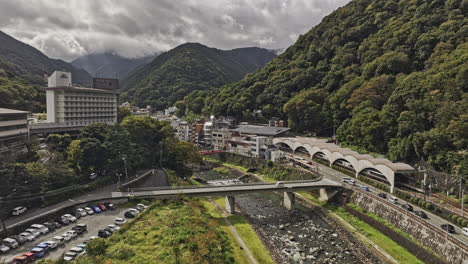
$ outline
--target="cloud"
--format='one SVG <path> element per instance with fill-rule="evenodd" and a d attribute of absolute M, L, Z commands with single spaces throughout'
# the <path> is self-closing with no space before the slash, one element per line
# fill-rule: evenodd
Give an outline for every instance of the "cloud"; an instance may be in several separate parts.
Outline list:
<path fill-rule="evenodd" d="M 112 51 L 128 57 L 139 57 L 157 52 L 165 51 L 186 42 L 197 42 L 213 47 L 224 49 L 252 46 L 258 46 L 268 48 L 284 48 L 293 44 L 298 35 L 306 32 L 320 21 L 323 17 L 351 0 L 176 0 L 98 0 L 69 0 L 65 1 L 45 0 L 0 0 L 0 29 L 18 39 L 39 49 L 50 57 L 71 60 L 84 54 Z"/>

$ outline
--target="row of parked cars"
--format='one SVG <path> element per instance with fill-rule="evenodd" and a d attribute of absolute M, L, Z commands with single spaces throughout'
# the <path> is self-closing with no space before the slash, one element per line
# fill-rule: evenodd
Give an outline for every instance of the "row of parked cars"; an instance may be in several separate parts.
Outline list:
<path fill-rule="evenodd" d="M 114 221 L 114 225 L 109 225 L 105 228 L 98 231 L 98 237 L 103 238 L 107 238 L 111 236 L 116 230 L 121 229 L 117 227 L 124 224 L 128 221 L 124 219 L 127 218 L 134 218 L 141 212 L 147 208 L 147 206 L 143 204 L 139 203 L 141 204 L 137 204 L 136 208 L 131 208 L 124 213 L 124 218 L 116 218 Z"/>

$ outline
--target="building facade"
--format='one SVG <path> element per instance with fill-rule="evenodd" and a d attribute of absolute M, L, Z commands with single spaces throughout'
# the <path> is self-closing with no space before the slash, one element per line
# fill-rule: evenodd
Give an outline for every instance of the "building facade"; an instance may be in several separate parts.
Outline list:
<path fill-rule="evenodd" d="M 30 112 L 3 108 L 0 108 L 0 156 L 17 154 L 26 151 L 26 143 L 29 139 L 29 131 L 28 114 Z"/>
<path fill-rule="evenodd" d="M 100 123 L 113 124 L 117 123 L 117 106 L 118 94 L 115 90 L 107 89 L 88 88 L 71 85 L 71 74 L 69 73 L 56 71 L 49 77 L 48 86 L 46 89 L 47 113 L 47 123 L 60 123 L 69 126 L 85 126 L 94 123 Z M 115 82 L 110 84 L 115 86 Z"/>

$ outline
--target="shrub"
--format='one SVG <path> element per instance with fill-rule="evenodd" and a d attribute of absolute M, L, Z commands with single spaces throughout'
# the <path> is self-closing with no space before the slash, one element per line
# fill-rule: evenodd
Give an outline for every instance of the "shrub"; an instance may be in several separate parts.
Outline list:
<path fill-rule="evenodd" d="M 451 216 L 452 221 L 454 221 L 454 223 L 459 216 L 454 214 L 454 215 Z"/>
<path fill-rule="evenodd" d="M 442 210 L 440 208 L 436 208 L 435 211 L 437 214 L 442 214 Z"/>
<path fill-rule="evenodd" d="M 468 220 L 463 220 L 462 222 L 462 226 L 467 227 L 468 227 Z"/>
<path fill-rule="evenodd" d="M 462 224 L 464 220 L 462 217 L 459 217 L 456 222 L 458 225 L 462 225 Z"/>
<path fill-rule="evenodd" d="M 428 201 L 425 205 L 425 208 L 432 211 L 434 208 L 433 204 L 429 202 Z"/>

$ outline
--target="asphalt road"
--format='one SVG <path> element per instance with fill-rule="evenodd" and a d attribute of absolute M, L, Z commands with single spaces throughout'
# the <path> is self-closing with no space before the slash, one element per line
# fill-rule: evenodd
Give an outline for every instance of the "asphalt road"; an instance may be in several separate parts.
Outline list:
<path fill-rule="evenodd" d="M 61 246 L 51 251 L 46 255 L 46 259 L 57 259 L 73 247 L 81 243 L 92 236 L 97 236 L 98 230 L 102 229 L 108 225 L 114 223 L 114 219 L 118 217 L 122 217 L 126 208 L 120 208 L 120 207 L 114 210 L 109 210 L 101 213 L 83 217 L 77 220 L 77 222 L 61 228 L 47 234 L 39 237 L 34 241 L 25 243 L 25 244 L 11 251 L 7 254 L 0 257 L 0 264 L 5 259 L 5 263 L 9 263 L 16 256 L 27 252 L 32 249 L 35 245 L 48 240 L 52 240 L 53 237 L 60 235 L 71 229 L 75 225 L 79 223 L 87 224 L 88 231 L 66 242 Z"/>
<path fill-rule="evenodd" d="M 342 182 L 342 177 L 350 177 L 344 174 L 329 167 L 319 164 L 319 172 L 322 177 L 330 179 L 338 182 Z M 428 219 L 424 219 L 428 222 L 440 228 L 440 225 L 443 224 L 450 223 L 444 219 L 426 210 L 412 204 L 414 210 L 419 211 L 424 211 L 428 215 Z M 461 228 L 454 225 L 456 230 L 456 234 L 447 234 L 454 237 L 468 245 L 468 237 L 463 234 Z M 380 193 L 384 191 L 371 186 L 358 180 L 353 178 L 356 182 L 356 184 L 360 185 L 364 185 L 368 186 L 373 193 Z M 393 205 L 396 207 L 401 206 L 401 204 L 406 204 L 407 202 L 398 198 L 400 205 Z M 387 197 L 394 196 L 387 192 Z M 408 212 L 409 214 L 413 214 L 412 212 Z"/>

